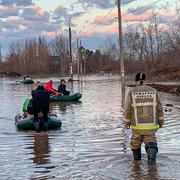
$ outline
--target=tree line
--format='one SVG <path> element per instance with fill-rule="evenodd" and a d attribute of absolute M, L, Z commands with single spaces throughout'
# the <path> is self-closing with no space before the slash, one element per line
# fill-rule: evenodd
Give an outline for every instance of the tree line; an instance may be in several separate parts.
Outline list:
<path fill-rule="evenodd" d="M 155 73 L 160 71 L 164 69 L 171 68 L 180 67 L 180 17 L 179 14 L 176 20 L 176 23 L 173 23 L 170 29 L 163 29 L 158 21 L 158 17 L 154 16 L 151 22 L 146 24 L 140 23 L 136 29 L 128 28 L 128 30 L 124 33 L 123 37 L 123 51 L 125 62 L 125 70 L 126 74 L 132 74 L 138 72 L 143 71 L 150 76 Z M 87 66 L 87 70 L 92 71 L 93 69 L 97 71 L 105 71 L 110 72 L 114 71 L 118 72 L 120 70 L 119 59 L 119 45 L 115 42 L 109 38 L 104 42 L 104 47 L 100 50 L 96 50 L 94 54 L 89 59 Z"/>
<path fill-rule="evenodd" d="M 68 63 L 68 39 L 62 36 L 59 36 L 49 42 L 43 37 L 39 37 L 38 39 L 33 38 L 27 39 L 26 38 L 25 42 L 21 41 L 19 41 L 10 44 L 8 52 L 6 57 L 4 62 L 1 57 L 1 61 L 0 66 L 2 72 L 3 71 L 14 72 L 25 74 L 51 73 L 60 73 L 65 74 L 67 73 L 69 68 Z"/>
<path fill-rule="evenodd" d="M 145 24 L 141 23 L 135 30 L 129 27 L 123 36 L 123 51 L 125 62 L 125 68 L 126 74 L 131 74 L 142 70 L 148 74 L 152 74 L 165 68 L 180 67 L 180 17 L 177 12 L 177 20 L 170 29 L 163 30 L 155 15 L 153 19 L 150 23 Z M 10 44 L 8 52 L 5 61 L 2 61 L 2 56 L 0 50 L 0 71 L 7 71 L 16 72 L 24 74 L 47 73 L 59 73 L 64 75 L 69 74 L 69 50 L 68 39 L 61 35 L 48 42 L 44 37 L 40 37 L 37 39 L 27 39 L 23 42 L 19 41 Z M 109 37 L 101 48 L 94 51 L 85 49 L 81 46 L 73 61 L 74 63 L 74 73 L 77 73 L 77 58 L 79 58 L 83 69 L 87 74 L 91 73 L 108 72 L 119 72 L 120 67 L 119 62 L 119 51 L 118 40 L 116 43 Z M 76 49 L 74 45 L 72 49 Z"/>

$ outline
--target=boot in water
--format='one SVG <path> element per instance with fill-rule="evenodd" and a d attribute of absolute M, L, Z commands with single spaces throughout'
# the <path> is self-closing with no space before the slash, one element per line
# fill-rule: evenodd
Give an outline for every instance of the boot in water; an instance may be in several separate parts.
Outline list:
<path fill-rule="evenodd" d="M 137 160 L 141 160 L 141 148 L 137 149 L 132 149 L 133 154 L 134 158 L 134 160 L 139 161 Z"/>
<path fill-rule="evenodd" d="M 156 158 L 157 150 L 154 148 L 147 148 L 148 160 L 148 165 L 152 166 L 155 165 L 156 165 Z"/>

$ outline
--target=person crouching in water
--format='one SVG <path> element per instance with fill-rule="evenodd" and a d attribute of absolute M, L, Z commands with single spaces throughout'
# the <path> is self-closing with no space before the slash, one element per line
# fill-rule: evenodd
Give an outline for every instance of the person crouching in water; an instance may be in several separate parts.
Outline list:
<path fill-rule="evenodd" d="M 144 85 L 145 75 L 144 73 L 138 73 L 136 76 L 135 80 L 136 84 L 135 88 L 129 91 L 125 106 L 125 126 L 127 129 L 131 127 L 132 131 L 131 143 L 130 144 L 133 153 L 134 159 L 135 160 L 141 160 L 141 145 L 143 141 L 145 144 L 145 148 L 148 155 L 148 164 L 151 165 L 155 165 L 156 163 L 156 155 L 158 151 L 157 142 L 155 134 L 158 128 L 163 126 L 164 122 L 163 114 L 163 110 L 157 90 L 153 88 L 146 85 Z"/>
<path fill-rule="evenodd" d="M 48 116 L 50 105 L 50 94 L 45 90 L 43 85 L 38 85 L 37 89 L 34 91 L 33 96 L 33 101 L 34 117 L 34 125 L 36 130 L 38 131 L 39 129 L 39 119 L 38 114 L 41 113 L 42 113 L 44 122 L 44 127 L 46 131 L 48 128 Z"/>
<path fill-rule="evenodd" d="M 61 79 L 61 83 L 58 88 L 58 92 L 64 95 L 69 95 L 70 93 L 70 91 L 66 90 L 65 80 L 63 79 Z"/>

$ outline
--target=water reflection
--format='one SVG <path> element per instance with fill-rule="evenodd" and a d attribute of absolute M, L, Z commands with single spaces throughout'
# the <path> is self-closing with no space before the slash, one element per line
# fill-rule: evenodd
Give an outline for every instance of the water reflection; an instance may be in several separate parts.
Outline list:
<path fill-rule="evenodd" d="M 143 175 L 143 171 L 141 167 L 141 161 L 137 161 L 139 162 L 134 161 L 132 164 L 132 176 L 134 180 L 140 180 L 144 178 Z"/>
<path fill-rule="evenodd" d="M 45 164 L 50 163 L 48 158 L 49 156 L 49 151 L 50 153 L 49 148 L 50 148 L 49 145 L 49 141 L 48 134 L 46 133 L 36 133 L 34 136 L 34 145 L 33 150 L 34 148 L 34 154 L 33 163 L 40 164 Z"/>
<path fill-rule="evenodd" d="M 75 105 L 79 105 L 83 102 L 79 101 L 69 101 L 65 102 L 61 101 L 63 102 L 54 102 L 51 104 L 52 110 L 54 110 L 56 112 L 61 111 L 61 113 L 65 113 L 68 108 L 74 106 Z"/>
<path fill-rule="evenodd" d="M 179 179 L 180 175 L 180 162 L 179 158 L 180 146 L 180 124 L 179 120 L 180 114 L 180 98 L 164 93 L 160 93 L 161 98 L 164 106 L 168 103 L 173 105 L 172 110 L 165 111 L 165 126 L 157 132 L 159 149 L 160 149 L 157 161 L 157 166 L 152 168 L 147 167 L 147 156 L 144 149 L 142 151 L 143 160 L 138 164 L 134 164 L 131 150 L 129 146 L 130 136 L 129 132 L 123 129 L 123 109 L 120 108 L 121 104 L 120 81 L 119 77 L 87 77 L 85 82 L 73 82 L 74 92 L 81 91 L 83 95 L 82 96 L 81 102 L 62 102 L 52 103 L 52 110 L 62 121 L 62 131 L 49 131 L 45 133 L 25 132 L 17 131 L 14 125 L 14 117 L 18 112 L 21 113 L 22 104 L 25 98 L 30 95 L 31 90 L 35 88 L 35 85 L 25 85 L 21 84 L 17 85 L 14 82 L 18 79 L 3 79 L 0 83 L 0 87 L 1 91 L 0 96 L 1 103 L 0 110 L 0 179 L 80 179 L 84 180 L 89 179 L 118 180 L 130 179 L 135 180 L 144 179 L 148 180 L 161 179 Z M 56 82 L 55 87 L 59 86 L 59 77 L 50 77 L 52 78 L 36 79 L 42 82 L 52 79 Z M 67 82 L 67 89 L 70 89 L 70 84 Z"/>
<path fill-rule="evenodd" d="M 158 180 L 160 179 L 158 175 L 158 166 L 151 166 L 151 167 L 146 164 L 146 161 L 142 161 L 144 160 L 140 161 L 133 161 L 132 166 L 132 179 L 135 180 L 145 180 L 143 179 L 150 180 Z"/>
<path fill-rule="evenodd" d="M 150 167 L 149 166 L 147 175 L 148 179 L 150 179 L 151 180 L 151 179 L 155 180 L 159 180 L 160 179 L 158 173 L 158 166 L 152 166 L 154 167 Z"/>

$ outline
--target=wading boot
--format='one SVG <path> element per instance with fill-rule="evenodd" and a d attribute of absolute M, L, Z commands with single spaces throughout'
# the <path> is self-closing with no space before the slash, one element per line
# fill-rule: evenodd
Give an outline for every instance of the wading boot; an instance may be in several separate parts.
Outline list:
<path fill-rule="evenodd" d="M 133 154 L 134 158 L 134 160 L 139 161 L 137 160 L 141 160 L 141 148 L 137 149 L 132 149 Z"/>
<path fill-rule="evenodd" d="M 156 165 L 156 159 L 157 149 L 153 148 L 147 148 L 148 160 L 148 165 L 152 166 L 155 165 Z"/>
<path fill-rule="evenodd" d="M 145 147 L 146 151 L 148 155 L 148 165 L 152 166 L 155 165 L 156 165 L 156 155 L 158 151 L 157 143 L 153 142 L 150 142 L 146 144 Z"/>

